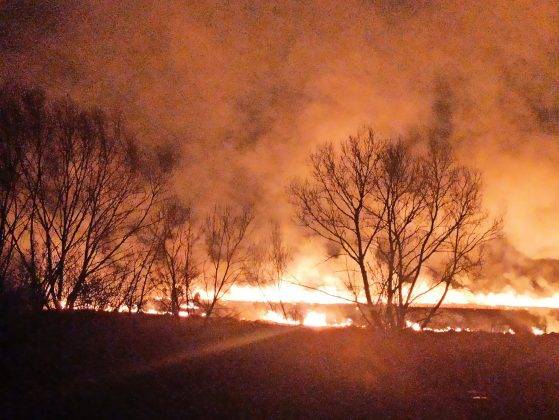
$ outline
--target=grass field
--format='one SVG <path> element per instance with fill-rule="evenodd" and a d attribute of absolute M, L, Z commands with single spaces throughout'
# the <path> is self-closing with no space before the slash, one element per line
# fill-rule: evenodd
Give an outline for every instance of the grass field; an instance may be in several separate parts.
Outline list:
<path fill-rule="evenodd" d="M 374 336 L 364 329 L 352 328 L 319 330 L 221 319 L 208 322 L 159 316 L 77 312 L 73 313 L 48 313 L 0 320 L 2 380 L 0 418 L 30 417 L 162 418 L 225 417 L 302 417 L 327 418 L 384 416 L 391 417 L 454 417 L 556 417 L 559 413 L 559 336 L 553 334 L 541 336 L 476 333 L 405 333 L 388 336 Z"/>

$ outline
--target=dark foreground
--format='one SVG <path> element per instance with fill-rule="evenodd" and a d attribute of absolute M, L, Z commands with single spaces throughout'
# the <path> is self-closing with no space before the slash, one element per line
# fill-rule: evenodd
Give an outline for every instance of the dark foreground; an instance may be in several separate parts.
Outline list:
<path fill-rule="evenodd" d="M 159 418 L 230 417 L 371 417 L 375 416 L 404 417 L 555 417 L 559 412 L 559 337 L 551 334 L 543 337 L 476 333 L 408 334 L 391 337 L 373 337 L 366 331 L 359 329 L 318 330 L 222 320 L 211 322 L 204 327 L 199 320 L 174 320 L 167 317 L 84 313 L 45 313 L 34 317 L 0 320 L 0 358 L 2 373 L 0 393 L 0 418 L 35 417 Z"/>

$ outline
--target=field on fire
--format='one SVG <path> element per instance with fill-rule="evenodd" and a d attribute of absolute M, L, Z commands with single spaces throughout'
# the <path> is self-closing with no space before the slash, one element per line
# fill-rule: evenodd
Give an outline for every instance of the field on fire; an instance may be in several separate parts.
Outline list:
<path fill-rule="evenodd" d="M 391 416 L 400 417 L 452 416 L 459 418 L 485 416 L 552 416 L 559 412 L 559 335 L 495 334 L 479 332 L 416 333 L 411 331 L 380 336 L 361 328 L 313 328 L 277 325 L 228 319 L 186 319 L 155 315 L 134 315 L 86 312 L 46 313 L 2 320 L 1 335 L 3 376 L 0 408 L 4 418 L 27 417 L 80 417 L 93 415 L 100 418 L 169 417 L 193 418 L 218 416 L 235 417 L 343 417 Z"/>
<path fill-rule="evenodd" d="M 0 0 L 0 419 L 344 418 L 559 418 L 559 0 L 355 0 L 285 1 L 229 0 L 166 1 Z"/>

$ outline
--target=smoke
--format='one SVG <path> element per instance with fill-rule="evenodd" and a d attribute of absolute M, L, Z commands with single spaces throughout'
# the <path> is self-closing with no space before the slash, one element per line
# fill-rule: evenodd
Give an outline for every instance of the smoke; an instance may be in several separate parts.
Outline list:
<path fill-rule="evenodd" d="M 182 158 L 174 179 L 178 193 L 204 203 L 219 198 L 255 202 L 264 216 L 279 220 L 289 229 L 290 210 L 285 197 L 285 186 L 293 176 L 304 174 L 307 153 L 320 141 L 339 139 L 368 123 L 384 136 L 404 135 L 415 128 L 434 125 L 453 141 L 461 161 L 483 171 L 487 205 L 494 214 L 506 213 L 505 232 L 510 247 L 502 247 L 504 254 L 515 248 L 512 259 L 538 267 L 559 256 L 559 45 L 559 1 L 537 2 L 514 0 L 475 2 L 454 1 L 428 2 L 419 1 L 219 2 L 77 1 L 41 2 L 13 0 L 0 3 L 0 78 L 45 87 L 53 96 L 69 96 L 85 104 L 98 104 L 124 112 L 140 139 L 180 151 Z M 515 277 L 542 275 L 550 284 L 559 279 L 557 269 L 511 270 L 501 261 L 491 261 L 486 278 L 503 278 L 504 272 L 519 272 Z"/>
<path fill-rule="evenodd" d="M 487 245 L 484 254 L 485 266 L 482 277 L 474 279 L 475 283 L 468 285 L 470 289 L 485 292 L 507 289 L 517 289 L 528 295 L 539 297 L 551 296 L 556 293 L 559 286 L 559 260 L 548 258 L 541 259 L 528 257 L 519 251 L 505 239 L 498 239 Z"/>

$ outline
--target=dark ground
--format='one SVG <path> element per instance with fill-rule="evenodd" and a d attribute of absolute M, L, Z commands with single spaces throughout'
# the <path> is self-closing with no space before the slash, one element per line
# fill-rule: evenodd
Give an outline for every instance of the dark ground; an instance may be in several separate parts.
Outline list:
<path fill-rule="evenodd" d="M 89 417 L 103 418 L 284 417 L 344 418 L 351 417 L 489 417 L 512 418 L 557 417 L 559 413 L 559 336 L 508 335 L 479 333 L 409 334 L 388 337 L 375 337 L 365 330 L 352 328 L 319 330 L 223 320 L 210 322 L 204 329 L 200 320 L 176 320 L 163 316 L 81 313 L 44 313 L 37 315 L 0 320 L 0 357 L 2 380 L 0 391 L 0 418 Z"/>

